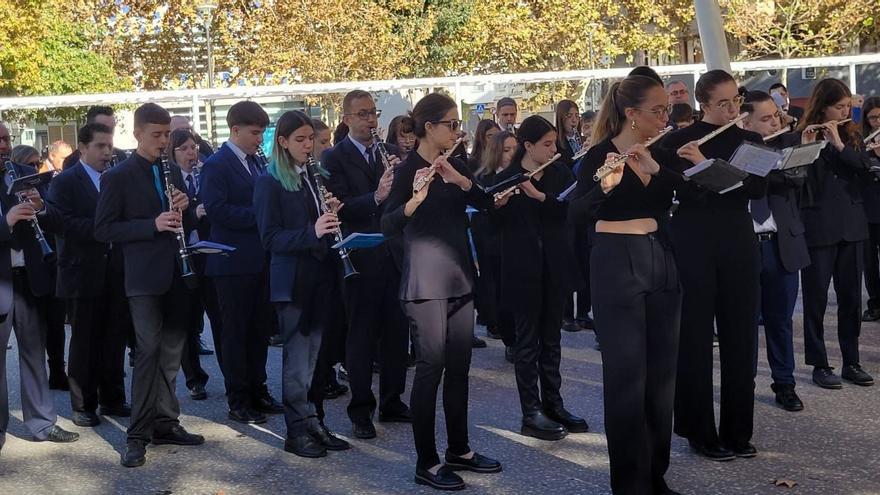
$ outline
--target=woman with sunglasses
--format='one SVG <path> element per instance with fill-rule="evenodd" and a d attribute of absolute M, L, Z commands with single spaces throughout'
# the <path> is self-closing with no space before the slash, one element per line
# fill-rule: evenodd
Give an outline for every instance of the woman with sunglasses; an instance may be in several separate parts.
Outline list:
<path fill-rule="evenodd" d="M 683 290 L 683 297 L 675 404 L 675 432 L 689 441 L 693 449 L 710 460 L 722 461 L 755 456 L 757 452 L 751 443 L 754 406 L 754 364 L 760 263 L 757 240 L 749 211 L 749 199 L 761 199 L 766 194 L 767 182 L 764 177 L 748 176 L 741 187 L 724 194 L 712 192 L 690 181 L 675 187 L 680 204 L 671 222 L 674 252 Z M 686 128 L 672 132 L 661 144 L 667 151 L 682 158 L 673 164 L 681 171 L 707 159 L 729 160 L 737 148 L 745 141 L 763 144 L 761 135 L 732 126 L 701 146 L 696 141 L 738 117 L 743 100 L 733 76 L 722 70 L 712 70 L 702 75 L 695 86 L 695 96 L 704 113 L 701 120 Z M 720 348 L 721 394 L 720 428 L 716 428 L 714 407 L 713 368 L 713 328 L 716 324 Z"/>
<path fill-rule="evenodd" d="M 489 207 L 492 199 L 478 187 L 464 162 L 446 159 L 446 153 L 455 143 L 461 123 L 455 102 L 445 94 L 431 93 L 417 103 L 412 113 L 418 147 L 395 171 L 394 180 L 381 223 L 383 233 L 388 237 L 401 237 L 402 248 L 400 300 L 410 324 L 411 336 L 416 348 L 416 369 L 410 402 L 414 437 L 417 454 L 415 482 L 444 490 L 464 489 L 464 481 L 453 471 L 467 470 L 479 473 L 493 473 L 501 470 L 500 463 L 474 452 L 468 444 L 468 383 L 474 323 L 474 268 L 467 236 L 468 220 L 466 210 L 468 204 L 481 208 Z M 448 443 L 444 465 L 437 454 L 435 435 L 436 399 L 440 381 L 444 381 L 443 397 Z"/>
<path fill-rule="evenodd" d="M 577 285 L 577 267 L 571 247 L 567 222 L 567 203 L 558 199 L 559 195 L 574 182 L 573 174 L 567 165 L 557 161 L 518 186 L 523 194 L 509 194 L 497 199 L 494 213 L 501 231 L 502 265 L 502 305 L 514 315 L 516 340 L 515 349 L 515 373 L 522 411 L 521 434 L 545 440 L 558 440 L 570 433 L 588 432 L 587 422 L 566 410 L 560 393 L 561 327 L 565 299 Z M 517 132 L 519 144 L 509 167 L 496 176 L 498 183 L 519 174 L 533 172 L 556 155 L 557 131 L 550 122 L 539 116 L 530 116 L 523 121 Z"/>

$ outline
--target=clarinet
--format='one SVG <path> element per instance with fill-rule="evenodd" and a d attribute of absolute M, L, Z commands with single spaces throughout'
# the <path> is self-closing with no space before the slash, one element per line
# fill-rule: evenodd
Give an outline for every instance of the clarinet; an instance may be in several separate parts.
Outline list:
<path fill-rule="evenodd" d="M 313 179 L 315 183 L 321 211 L 320 214 L 327 213 L 330 209 L 326 199 L 328 193 L 319 170 L 318 165 L 313 156 L 310 154 L 306 165 L 309 173 Z M 349 249 L 340 247 L 338 253 L 343 263 L 344 275 L 345 279 L 359 274 L 349 257 L 350 253 Z M 343 236 L 340 226 L 333 232 L 335 243 L 339 243 L 343 240 Z"/>
<path fill-rule="evenodd" d="M 32 228 L 36 240 L 40 248 L 44 262 L 48 260 L 54 255 L 54 251 L 48 242 L 40 225 L 38 219 L 35 217 L 29 221 Z M 8 188 L 19 176 L 14 165 L 8 157 L 4 156 L 2 160 L 6 168 L 6 184 Z M 16 192 L 17 203 L 30 203 L 31 201 L 26 195 L 25 191 Z"/>
<path fill-rule="evenodd" d="M 178 252 L 181 270 L 181 275 L 189 286 L 189 280 L 195 281 L 195 275 L 190 262 L 190 256 L 184 236 L 184 230 L 181 221 L 181 228 L 175 232 L 175 237 L 178 244 Z M 166 195 L 168 199 L 168 211 L 174 211 L 173 202 L 172 198 L 177 189 L 173 184 L 171 166 L 167 155 L 164 151 L 160 156 L 163 172 L 163 176 Z"/>
<path fill-rule="evenodd" d="M 193 179 L 194 186 L 196 191 L 196 197 L 200 191 L 200 181 L 201 171 L 204 163 L 197 159 L 192 162 L 191 172 Z"/>
<path fill-rule="evenodd" d="M 373 138 L 378 148 L 381 159 L 383 165 L 383 169 L 387 171 L 387 170 L 391 168 L 390 159 L 390 155 L 384 143 L 381 139 L 377 128 L 371 128 L 370 131 Z"/>
<path fill-rule="evenodd" d="M 259 172 L 262 172 L 269 165 L 269 161 L 264 152 L 261 146 L 256 149 L 255 156 L 258 158 L 259 162 L 258 164 L 260 168 Z"/>

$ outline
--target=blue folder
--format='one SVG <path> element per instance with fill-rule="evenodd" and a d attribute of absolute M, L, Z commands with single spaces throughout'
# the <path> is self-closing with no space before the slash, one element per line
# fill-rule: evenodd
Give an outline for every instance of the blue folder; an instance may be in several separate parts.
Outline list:
<path fill-rule="evenodd" d="M 348 249 L 365 248 L 369 248 L 377 246 L 383 242 L 385 238 L 382 233 L 353 233 L 331 247 L 335 249 L 345 248 Z"/>
<path fill-rule="evenodd" d="M 189 252 L 195 254 L 227 254 L 236 250 L 235 247 L 219 243 L 208 241 L 200 241 L 187 247 Z"/>

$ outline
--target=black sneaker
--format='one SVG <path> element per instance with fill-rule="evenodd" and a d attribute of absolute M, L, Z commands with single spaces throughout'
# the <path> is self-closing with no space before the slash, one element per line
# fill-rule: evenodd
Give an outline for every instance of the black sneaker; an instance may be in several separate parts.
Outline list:
<path fill-rule="evenodd" d="M 782 386 L 773 386 L 775 394 L 775 402 L 787 411 L 795 412 L 803 410 L 804 406 L 801 400 L 795 392 L 795 387 L 790 385 Z"/>
<path fill-rule="evenodd" d="M 862 318 L 862 322 L 871 322 L 880 320 L 880 309 L 868 309 L 863 312 Z"/>
<path fill-rule="evenodd" d="M 836 375 L 831 367 L 814 367 L 812 374 L 812 378 L 813 382 L 822 388 L 831 389 L 841 389 L 842 385 L 840 377 Z"/>
<path fill-rule="evenodd" d="M 870 386 L 874 384 L 873 378 L 861 368 L 862 367 L 858 364 L 844 366 L 841 374 L 842 378 L 854 384 L 862 386 Z"/>

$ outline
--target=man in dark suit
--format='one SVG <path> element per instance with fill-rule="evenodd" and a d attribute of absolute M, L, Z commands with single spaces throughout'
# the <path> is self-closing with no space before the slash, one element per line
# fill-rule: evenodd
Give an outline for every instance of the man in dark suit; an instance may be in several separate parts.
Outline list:
<path fill-rule="evenodd" d="M 102 175 L 112 157 L 112 131 L 103 124 L 86 124 L 78 133 L 79 162 L 52 180 L 48 202 L 57 209 L 62 219 L 57 237 L 58 259 L 56 296 L 67 300 L 70 309 L 71 335 L 69 350 L 70 393 L 74 424 L 85 427 L 97 426 L 100 421 L 95 411 L 100 403 L 101 414 L 128 417 L 131 411 L 125 400 L 124 371 L 124 355 L 125 345 L 132 323 L 125 294 L 121 247 L 97 241 L 94 234 L 95 216 Z"/>
<path fill-rule="evenodd" d="M 199 445 L 205 441 L 202 436 L 189 433 L 179 424 L 179 406 L 175 391 L 185 337 L 189 307 L 180 303 L 188 290 L 182 279 L 178 243 L 174 235 L 182 229 L 189 204 L 179 170 L 171 170 L 174 193 L 169 199 L 160 158 L 168 142 L 170 114 L 156 104 L 148 103 L 139 107 L 134 113 L 134 134 L 139 146 L 129 159 L 102 174 L 101 187 L 95 218 L 95 237 L 98 241 L 122 246 L 124 257 L 125 287 L 136 335 L 138 351 L 136 355 L 132 381 L 132 413 L 126 450 L 121 457 L 121 465 L 134 468 L 145 463 L 145 444 Z"/>
<path fill-rule="evenodd" d="M 5 186 L 0 196 L 0 209 L 5 220 L 5 228 L 0 228 L 0 450 L 4 445 L 9 416 L 6 362 L 7 345 L 11 332 L 15 331 L 21 365 L 22 412 L 25 426 L 37 441 L 69 442 L 76 441 L 80 434 L 65 431 L 56 425 L 57 415 L 50 391 L 45 365 L 46 309 L 45 302 L 53 291 L 49 266 L 44 260 L 30 221 L 37 219 L 48 227 L 57 222 L 57 213 L 49 204 L 44 208 L 40 192 L 32 189 L 25 194 L 30 201 L 19 204 L 16 198 L 7 194 Z M 17 165 L 7 160 L 11 141 L 8 128 L 0 122 L 0 164 L 4 177 L 33 175 L 36 171 L 33 167 Z M 14 173 L 6 168 L 13 167 Z"/>
<path fill-rule="evenodd" d="M 771 385 L 777 404 L 789 411 L 800 411 L 805 407 L 795 391 L 794 367 L 793 324 L 792 318 L 798 293 L 799 271 L 810 264 L 809 253 L 804 235 L 805 230 L 801 220 L 797 192 L 802 188 L 805 178 L 803 168 L 784 171 L 772 171 L 768 177 L 768 196 L 750 202 L 750 209 L 762 259 L 761 281 L 759 304 L 767 345 L 767 354 L 773 381 Z M 748 92 L 742 111 L 750 113 L 743 124 L 745 128 L 766 137 L 778 131 L 781 126 L 776 105 L 769 94 L 759 91 Z M 796 134 L 775 139 L 767 144 L 776 148 L 784 148 L 791 139 L 798 140 Z M 755 352 L 755 369 L 757 374 L 757 352 Z"/>
<path fill-rule="evenodd" d="M 261 243 L 253 207 L 254 182 L 265 166 L 256 155 L 269 120 L 265 111 L 255 102 L 243 101 L 231 106 L 226 116 L 231 138 L 204 163 L 200 195 L 211 223 L 211 240 L 237 248 L 228 256 L 208 256 L 205 274 L 213 278 L 221 311 L 222 333 L 218 346 L 222 351 L 221 365 L 224 376 L 230 419 L 242 423 L 261 423 L 266 421 L 265 414 L 281 414 L 284 408 L 270 395 L 266 385 L 266 363 L 272 313 L 268 295 L 267 255 Z"/>
<path fill-rule="evenodd" d="M 379 348 L 380 384 L 379 421 L 411 422 L 410 410 L 399 398 L 405 389 L 407 362 L 408 325 L 399 303 L 400 272 L 394 264 L 388 244 L 372 248 L 355 250 L 351 259 L 361 274 L 346 280 L 345 294 L 349 323 L 346 345 L 346 364 L 351 390 L 351 399 L 348 409 L 355 437 L 365 439 L 373 438 L 377 435 L 371 419 L 377 404 L 371 388 L 373 361 Z M 339 212 L 345 231 L 367 233 L 380 232 L 379 222 L 393 179 L 393 168 L 400 160 L 392 156 L 389 169 L 385 169 L 370 130 L 377 127 L 378 112 L 371 94 L 356 89 L 345 96 L 343 102 L 343 122 L 350 128 L 347 137 L 323 154 L 322 162 L 330 173 L 327 189 L 346 206 Z M 397 151 L 389 145 L 391 153 Z"/>
<path fill-rule="evenodd" d="M 116 119 L 113 108 L 108 106 L 91 106 L 86 113 L 86 124 L 98 123 L 106 126 L 111 130 L 111 134 L 115 131 Z M 77 149 L 63 160 L 63 170 L 66 170 L 79 162 L 81 152 Z M 114 147 L 112 155 L 118 164 L 128 158 L 128 153 L 121 149 Z"/>
<path fill-rule="evenodd" d="M 791 105 L 789 94 L 785 85 L 781 83 L 775 83 L 770 86 L 768 93 L 772 96 L 777 92 L 784 100 L 785 104 L 783 107 L 783 111 L 789 116 L 794 119 L 795 123 L 804 117 L 804 109 L 797 106 Z"/>

